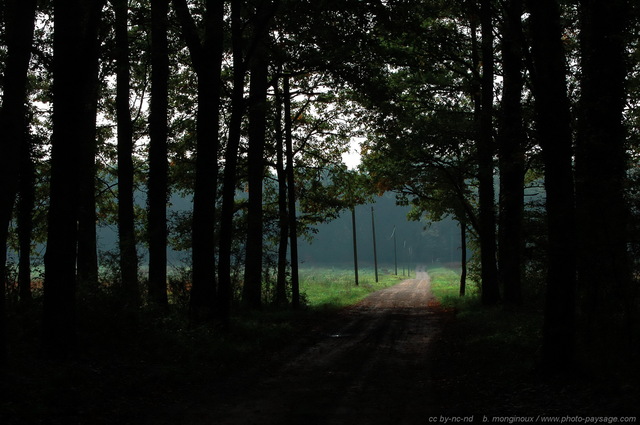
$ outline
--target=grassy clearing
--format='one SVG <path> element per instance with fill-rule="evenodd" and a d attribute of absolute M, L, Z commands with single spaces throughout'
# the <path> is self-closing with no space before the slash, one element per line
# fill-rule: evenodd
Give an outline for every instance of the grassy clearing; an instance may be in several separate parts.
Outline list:
<path fill-rule="evenodd" d="M 355 286 L 354 274 L 353 270 L 335 269 L 337 268 L 309 268 L 300 270 L 300 289 L 303 294 L 310 309 L 338 309 L 356 303 L 372 292 L 394 285 L 405 279 L 401 276 L 379 273 L 379 280 L 375 282 L 374 270 L 359 270 L 359 285 Z"/>
<path fill-rule="evenodd" d="M 446 302 L 458 297 L 459 293 L 460 275 L 456 271 L 442 267 L 430 269 L 428 271 L 431 280 L 431 290 L 441 303 Z"/>
<path fill-rule="evenodd" d="M 477 304 L 479 295 L 477 286 L 474 282 L 467 280 L 466 285 L 466 293 L 465 297 L 459 297 L 460 285 L 460 272 L 444 267 L 437 268 L 429 269 L 428 272 L 431 278 L 431 289 L 433 293 L 443 307 L 448 309 L 465 310 L 468 305 Z"/>

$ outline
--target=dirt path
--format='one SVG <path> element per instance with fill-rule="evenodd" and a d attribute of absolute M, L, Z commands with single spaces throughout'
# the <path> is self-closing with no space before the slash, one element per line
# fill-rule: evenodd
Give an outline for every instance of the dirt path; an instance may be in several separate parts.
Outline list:
<path fill-rule="evenodd" d="M 213 401 L 206 407 L 192 412 L 183 422 L 190 424 L 307 424 L 426 424 L 431 400 L 428 382 L 429 364 L 426 354 L 429 341 L 438 333 L 441 319 L 430 292 L 430 280 L 426 271 L 418 271 L 416 279 L 407 280 L 393 287 L 374 293 L 358 304 L 345 310 L 340 317 L 326 326 L 318 342 L 287 359 L 248 388 L 242 388 L 242 383 L 230 384 L 226 394 L 236 393 L 216 408 Z"/>

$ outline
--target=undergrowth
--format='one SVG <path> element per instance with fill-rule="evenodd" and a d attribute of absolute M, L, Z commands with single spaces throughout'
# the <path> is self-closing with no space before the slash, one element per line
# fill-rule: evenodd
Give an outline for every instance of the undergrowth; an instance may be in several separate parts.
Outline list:
<path fill-rule="evenodd" d="M 232 318 L 230 329 L 226 330 L 213 326 L 190 326 L 187 320 L 185 299 L 172 298 L 171 311 L 162 315 L 142 309 L 135 319 L 121 312 L 116 294 L 108 288 L 79 305 L 77 327 L 78 343 L 69 359 L 53 361 L 43 356 L 40 349 L 42 299 L 37 295 L 30 309 L 24 311 L 17 308 L 8 310 L 8 368 L 0 378 L 0 424 L 7 425 L 32 423 L 61 424 L 85 423 L 98 424 L 172 424 L 180 422 L 180 415 L 194 403 L 205 404 L 213 383 L 222 382 L 236 372 L 250 369 L 268 368 L 274 354 L 286 346 L 306 342 L 309 326 L 320 323 L 336 309 L 356 302 L 372 292 L 399 282 L 400 278 L 382 274 L 376 284 L 372 271 L 362 273 L 359 287 L 355 286 L 351 272 L 334 269 L 301 270 L 301 292 L 305 307 L 297 311 L 267 305 L 259 312 L 238 311 Z"/>
<path fill-rule="evenodd" d="M 454 311 L 457 326 L 464 329 L 468 336 L 463 343 L 466 351 L 476 353 L 499 352 L 517 353 L 519 360 L 525 362 L 532 367 L 541 342 L 542 311 L 539 305 L 527 305 L 520 308 L 510 308 L 500 305 L 490 307 L 482 306 L 478 286 L 473 282 L 467 282 L 466 295 L 462 297 L 459 294 L 460 277 L 458 273 L 452 270 L 444 268 L 429 270 L 432 291 L 442 307 Z M 502 362 L 501 356 L 491 356 Z"/>
<path fill-rule="evenodd" d="M 459 297 L 458 275 L 449 270 L 435 269 L 430 271 L 433 292 L 447 314 L 438 338 L 434 340 L 431 348 L 432 382 L 437 403 L 441 408 L 441 413 L 453 415 L 519 416 L 542 415 L 622 415 L 637 411 L 637 390 L 624 380 L 604 380 L 585 374 L 567 376 L 547 375 L 540 364 L 542 340 L 543 306 L 539 299 L 527 299 L 524 305 L 516 307 L 499 304 L 495 306 L 482 306 L 478 292 L 474 285 L 467 286 L 468 291 L 466 297 Z"/>

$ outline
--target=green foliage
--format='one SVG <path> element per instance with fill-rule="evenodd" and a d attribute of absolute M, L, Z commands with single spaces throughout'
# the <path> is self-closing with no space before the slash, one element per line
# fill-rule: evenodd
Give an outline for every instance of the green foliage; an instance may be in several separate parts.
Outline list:
<path fill-rule="evenodd" d="M 190 265 L 184 262 L 181 264 L 172 266 L 172 267 L 167 276 L 169 303 L 173 305 L 178 311 L 187 312 L 190 294 L 192 275 Z"/>

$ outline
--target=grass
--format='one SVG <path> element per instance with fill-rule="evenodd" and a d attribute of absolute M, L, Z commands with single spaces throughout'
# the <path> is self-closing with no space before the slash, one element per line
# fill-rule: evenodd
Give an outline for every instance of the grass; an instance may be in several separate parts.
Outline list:
<path fill-rule="evenodd" d="M 466 293 L 464 297 L 459 297 L 459 274 L 455 271 L 445 268 L 436 268 L 429 271 L 433 293 L 444 308 L 455 310 L 456 326 L 467 335 L 463 342 L 466 352 L 487 352 L 495 350 L 502 352 L 507 351 L 511 353 L 517 352 L 533 361 L 532 355 L 537 351 L 541 338 L 542 315 L 540 309 L 535 306 L 528 306 L 518 309 L 508 308 L 501 305 L 489 307 L 481 305 L 479 290 L 475 282 L 467 282 Z"/>
<path fill-rule="evenodd" d="M 455 271 L 451 269 L 442 267 L 431 269 L 429 269 L 428 272 L 431 278 L 431 290 L 441 303 L 451 303 L 455 299 L 459 297 L 460 275 Z M 468 282 L 466 286 L 470 286 Z"/>
<path fill-rule="evenodd" d="M 308 306 L 312 309 L 338 309 L 356 303 L 371 293 L 396 284 L 402 281 L 404 277 L 380 272 L 376 283 L 373 269 L 359 271 L 359 284 L 355 286 L 354 271 L 325 267 L 323 268 L 306 268 L 300 270 L 300 290 L 304 295 Z"/>

